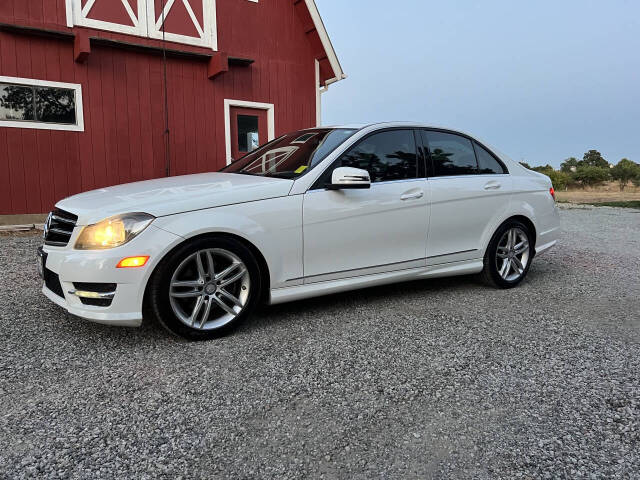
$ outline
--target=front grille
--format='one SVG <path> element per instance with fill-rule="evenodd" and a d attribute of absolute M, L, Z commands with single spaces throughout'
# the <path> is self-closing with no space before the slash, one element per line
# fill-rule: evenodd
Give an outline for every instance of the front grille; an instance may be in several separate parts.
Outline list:
<path fill-rule="evenodd" d="M 51 270 L 44 268 L 44 281 L 47 288 L 54 293 L 64 299 L 64 295 L 61 284 L 59 280 L 59 276 Z"/>
<path fill-rule="evenodd" d="M 57 246 L 66 246 L 68 243 L 76 224 L 78 217 L 73 214 L 60 209 L 55 209 L 50 214 L 45 225 L 44 231 L 45 231 L 44 239 L 46 245 Z"/>

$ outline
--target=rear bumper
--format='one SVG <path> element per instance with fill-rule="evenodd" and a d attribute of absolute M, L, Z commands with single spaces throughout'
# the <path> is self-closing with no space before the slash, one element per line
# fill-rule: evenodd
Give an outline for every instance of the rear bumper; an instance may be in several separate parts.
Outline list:
<path fill-rule="evenodd" d="M 74 315 L 98 323 L 120 326 L 140 326 L 142 322 L 142 307 L 146 285 L 153 270 L 169 249 L 181 240 L 180 237 L 150 225 L 146 230 L 129 243 L 113 249 L 98 251 L 81 251 L 72 249 L 77 233 L 75 231 L 67 247 L 51 247 L 46 245 L 42 248 L 46 254 L 45 275 L 49 275 L 49 280 L 43 286 L 42 291 L 47 298 Z M 84 303 L 81 298 L 73 293 L 77 289 L 73 282 L 98 283 L 110 283 L 116 285 L 112 300 L 108 306 L 89 305 Z M 116 268 L 117 263 L 126 256 L 150 255 L 149 262 L 142 268 Z M 60 288 L 56 288 L 59 281 Z"/>
<path fill-rule="evenodd" d="M 539 233 L 536 243 L 535 252 L 536 256 L 541 254 L 547 251 L 556 245 L 560 237 L 561 230 L 558 220 L 558 224 L 552 228 L 546 231 Z"/>

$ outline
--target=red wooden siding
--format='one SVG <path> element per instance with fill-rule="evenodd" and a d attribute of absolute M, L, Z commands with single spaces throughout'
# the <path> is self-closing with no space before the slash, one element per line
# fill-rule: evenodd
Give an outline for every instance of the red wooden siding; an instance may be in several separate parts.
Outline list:
<path fill-rule="evenodd" d="M 0 75 L 82 84 L 85 132 L 74 132 L 0 127 L 0 214 L 40 213 L 49 211 L 57 200 L 75 193 L 110 185 L 165 176 L 163 69 L 161 56 L 93 44 L 85 63 L 74 63 L 73 41 L 18 34 L 0 31 Z M 218 170 L 225 164 L 224 99 L 245 100 L 275 104 L 275 134 L 315 125 L 314 51 L 291 0 L 262 0 L 258 3 L 241 0 L 217 0 L 218 48 L 230 56 L 254 59 L 255 63 L 249 67 L 231 66 L 229 70 L 211 80 L 207 78 L 207 61 L 170 56 L 167 60 L 171 174 L 175 175 Z M 54 28 L 67 31 L 64 0 L 0 0 L 0 23 Z M 157 41 L 74 26 L 73 31 L 86 30 L 94 37 L 122 39 L 141 44 L 158 45 Z M 208 49 L 172 44 L 172 48 L 201 52 Z"/>

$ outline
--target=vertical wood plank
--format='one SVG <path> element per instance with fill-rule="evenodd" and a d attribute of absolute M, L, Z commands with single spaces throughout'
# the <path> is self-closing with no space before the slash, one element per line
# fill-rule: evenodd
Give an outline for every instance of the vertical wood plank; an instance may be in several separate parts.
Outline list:
<path fill-rule="evenodd" d="M 141 117 L 140 110 L 139 71 L 137 59 L 137 54 L 132 53 L 125 56 L 125 62 L 126 76 L 124 80 L 126 93 L 127 103 L 126 113 L 128 122 L 128 126 L 126 139 L 129 145 L 130 173 L 129 181 L 138 181 L 143 179 L 141 151 Z"/>
<path fill-rule="evenodd" d="M 165 121 L 164 114 L 164 89 L 163 70 L 161 60 L 155 59 L 150 60 L 149 77 L 149 85 L 151 104 L 151 119 L 153 154 L 153 177 L 161 177 L 165 176 L 166 155 L 166 151 L 164 139 Z"/>
<path fill-rule="evenodd" d="M 150 80 L 150 63 L 154 60 L 140 55 L 138 58 L 139 71 L 138 78 L 138 87 L 140 102 L 140 121 L 141 130 L 140 137 L 142 178 L 147 179 L 154 178 L 154 157 L 152 111 L 151 103 Z"/>
<path fill-rule="evenodd" d="M 130 181 L 131 177 L 131 164 L 128 133 L 129 127 L 129 122 L 127 117 L 128 105 L 126 86 L 126 69 L 125 56 L 120 54 L 113 54 L 113 72 L 114 78 L 113 85 L 115 97 L 115 108 L 114 117 L 116 136 L 118 175 L 117 183 L 126 183 Z"/>
<path fill-rule="evenodd" d="M 87 92 L 83 95 L 85 98 L 85 114 L 88 108 L 91 112 L 90 123 L 85 122 L 85 135 L 89 135 L 91 146 L 91 160 L 94 179 L 94 188 L 99 188 L 108 185 L 107 178 L 107 161 L 105 153 L 105 138 L 103 102 L 102 101 L 103 89 L 101 71 L 101 63 L 104 52 L 96 51 L 89 59 L 87 63 L 87 83 L 89 87 Z"/>

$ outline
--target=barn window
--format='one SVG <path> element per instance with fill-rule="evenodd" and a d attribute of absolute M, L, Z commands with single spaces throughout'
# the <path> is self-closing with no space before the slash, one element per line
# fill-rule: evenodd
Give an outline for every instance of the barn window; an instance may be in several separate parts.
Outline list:
<path fill-rule="evenodd" d="M 258 127 L 259 121 L 257 116 L 247 115 L 238 115 L 237 118 L 238 126 L 237 124 L 238 138 L 238 143 L 239 151 L 244 153 L 254 151 L 259 145 L 259 134 Z"/>
<path fill-rule="evenodd" d="M 77 25 L 104 30 L 158 39 L 210 48 L 217 51 L 215 0 L 67 0 L 67 22 L 69 26 Z"/>
<path fill-rule="evenodd" d="M 32 128 L 58 130 L 69 130 L 80 131 L 84 130 L 83 122 L 81 89 L 81 85 L 0 76 L 0 127 Z"/>

